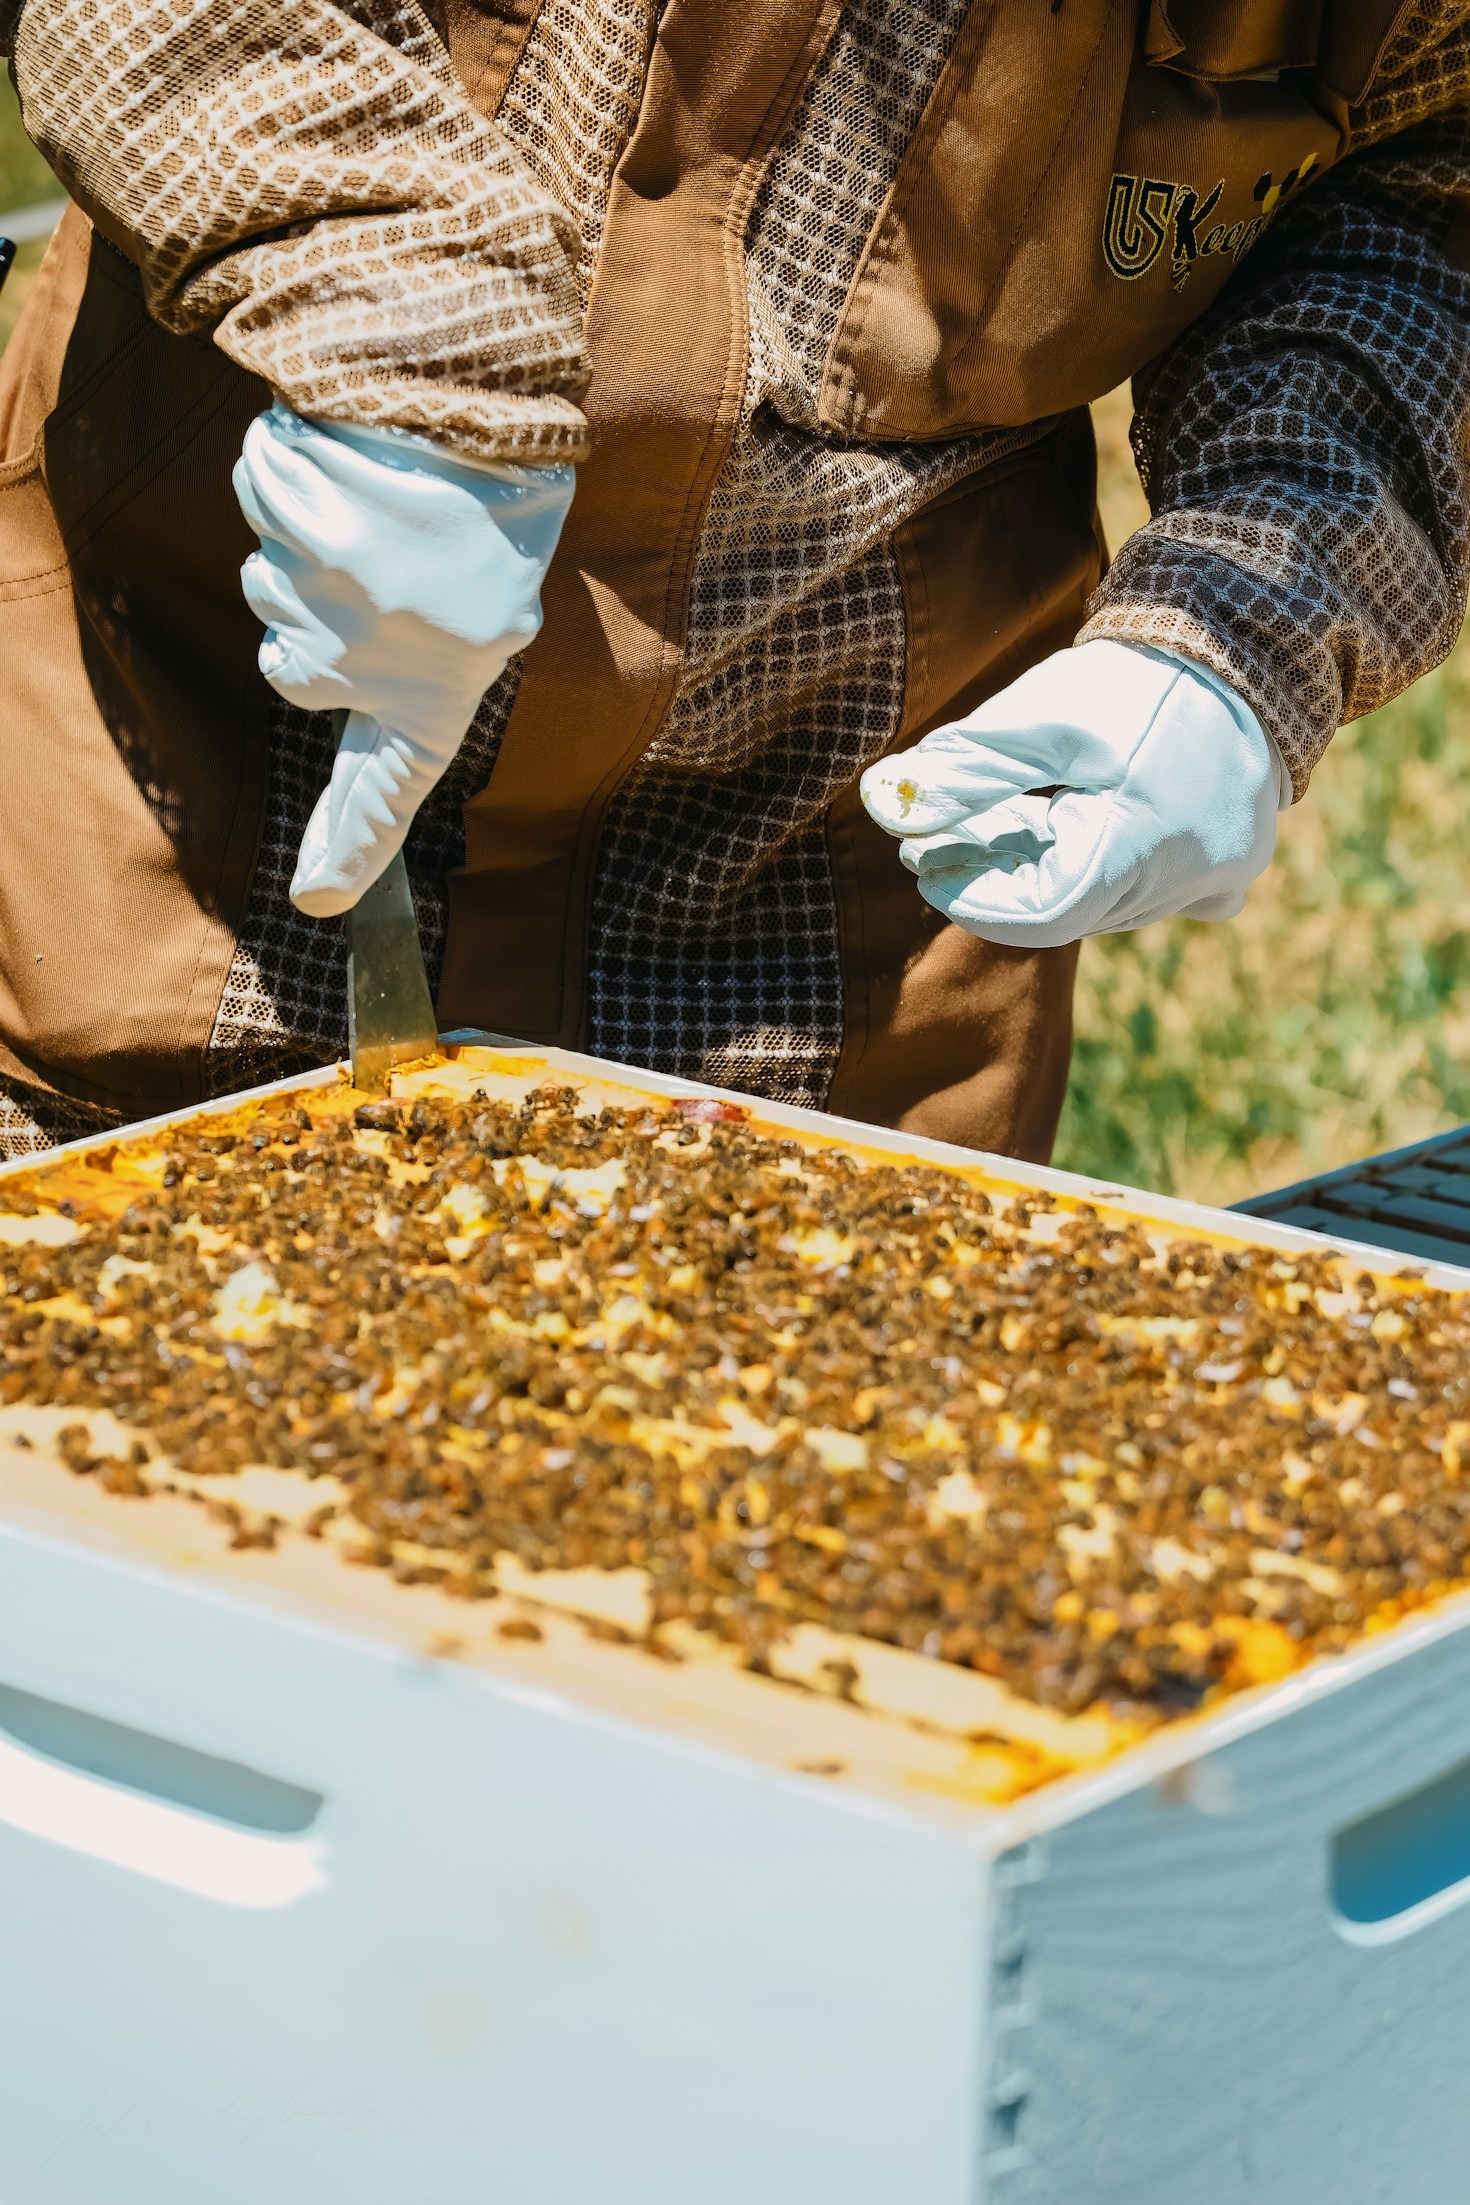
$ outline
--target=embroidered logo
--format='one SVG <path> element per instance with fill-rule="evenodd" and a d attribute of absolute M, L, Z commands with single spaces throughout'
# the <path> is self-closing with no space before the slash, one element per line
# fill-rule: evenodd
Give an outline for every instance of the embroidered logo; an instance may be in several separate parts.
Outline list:
<path fill-rule="evenodd" d="M 1237 261 L 1257 242 L 1284 200 L 1316 167 L 1317 156 L 1313 153 L 1277 184 L 1268 170 L 1257 182 L 1252 196 L 1260 212 L 1242 221 L 1206 228 L 1226 189 L 1223 178 L 1205 193 L 1174 180 L 1118 173 L 1112 177 L 1103 226 L 1103 253 L 1110 271 L 1122 281 L 1137 281 L 1156 264 L 1171 238 L 1171 278 L 1174 289 L 1182 290 L 1193 267 L 1202 259 L 1225 255 Z"/>
<path fill-rule="evenodd" d="M 1171 181 L 1117 173 L 1112 178 L 1104 227 L 1104 255 L 1110 270 L 1124 282 L 1143 277 L 1154 264 L 1166 242 L 1169 221 L 1180 186 Z"/>

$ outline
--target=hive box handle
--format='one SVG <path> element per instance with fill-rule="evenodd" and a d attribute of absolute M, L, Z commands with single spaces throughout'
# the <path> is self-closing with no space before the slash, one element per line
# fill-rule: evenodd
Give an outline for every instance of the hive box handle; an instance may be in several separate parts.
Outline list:
<path fill-rule="evenodd" d="M 305 1896 L 326 1882 L 325 1848 L 309 1834 L 324 1804 L 322 1795 L 49 1699 L 0 1684 L 0 1824 L 220 1903 L 253 1908 L 279 1908 Z"/>
<path fill-rule="evenodd" d="M 1335 1833 L 1330 1845 L 1330 1883 L 1332 1911 L 1339 1931 L 1355 1943 L 1384 1943 L 1402 1938 L 1470 1899 L 1470 1761 L 1465 1761 L 1427 1785 Z"/>

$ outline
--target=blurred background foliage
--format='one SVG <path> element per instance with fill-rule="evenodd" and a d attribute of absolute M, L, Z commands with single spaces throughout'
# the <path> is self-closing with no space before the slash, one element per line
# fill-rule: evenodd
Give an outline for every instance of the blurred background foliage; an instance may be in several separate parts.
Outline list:
<path fill-rule="evenodd" d="M 0 69 L 0 211 L 29 207 L 58 198 L 59 184 L 46 162 L 21 130 L 16 98 L 7 72 Z M 44 240 L 23 243 L 18 248 L 15 266 L 0 299 L 0 347 L 9 336 L 45 250 Z"/>
<path fill-rule="evenodd" d="M 1470 1120 L 1470 897 L 1466 890 L 1465 823 L 1470 813 L 1470 648 L 1466 646 L 1393 706 L 1340 733 L 1303 803 L 1284 818 L 1277 859 L 1234 924 L 1215 927 L 1177 922 L 1086 944 L 1081 963 L 1075 1059 L 1056 1161 L 1077 1170 L 1212 1201 L 1226 1201 Z M 1118 391 L 1095 407 L 1100 449 L 1100 495 L 1109 541 L 1115 548 L 1146 515 L 1128 443 L 1129 397 Z M 56 180 L 21 132 L 9 81 L 0 82 L 0 210 L 55 198 Z M 25 244 L 0 301 L 0 345 L 9 336 L 45 247 Z"/>
<path fill-rule="evenodd" d="M 58 196 L 58 184 L 46 161 L 25 136 L 20 126 L 17 101 L 7 71 L 0 71 L 0 207 L 9 208 L 32 205 Z"/>

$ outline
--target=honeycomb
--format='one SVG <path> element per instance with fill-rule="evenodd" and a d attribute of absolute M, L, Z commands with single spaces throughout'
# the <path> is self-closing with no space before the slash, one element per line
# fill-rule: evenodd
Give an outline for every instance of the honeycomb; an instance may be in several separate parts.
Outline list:
<path fill-rule="evenodd" d="M 348 1558 L 465 1599 L 538 1598 L 668 1660 L 718 1659 L 963 1735 L 1024 1740 L 1040 1772 L 1103 1757 L 1124 1741 L 1392 1625 L 1470 1579 L 1470 1309 L 1461 1295 L 1366 1272 L 1334 1253 L 1285 1254 L 991 1181 L 982 1168 L 896 1159 L 829 1134 L 770 1126 L 726 1099 L 666 1099 L 468 1047 L 369 1101 L 346 1084 L 303 1086 L 7 1175 L 0 1185 L 0 1441 L 39 1449 L 122 1499 L 181 1489 L 225 1516 L 235 1542 L 269 1545 L 289 1529 L 334 1542 Z M 519 1608 L 507 1636 L 536 1637 Z"/>

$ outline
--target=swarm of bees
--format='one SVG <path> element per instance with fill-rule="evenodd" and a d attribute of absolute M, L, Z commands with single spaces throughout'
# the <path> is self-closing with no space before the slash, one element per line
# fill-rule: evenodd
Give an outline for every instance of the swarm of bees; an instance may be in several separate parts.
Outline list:
<path fill-rule="evenodd" d="M 43 1411 L 61 1461 L 123 1493 L 276 1475 L 309 1487 L 308 1527 L 402 1577 L 474 1599 L 547 1571 L 637 1572 L 637 1617 L 607 1631 L 668 1651 L 691 1632 L 721 1640 L 759 1671 L 802 1624 L 977 1671 L 1067 1716 L 1098 1708 L 1150 1725 L 1380 1629 L 1470 1578 L 1470 1310 L 1459 1296 L 1361 1274 L 1337 1258 L 1200 1240 L 983 1182 L 982 1172 L 905 1163 L 758 1130 L 728 1102 L 589 1107 L 577 1087 L 542 1085 L 516 1098 L 462 1091 L 367 1103 L 343 1088 L 289 1094 L 175 1128 L 147 1151 L 124 1144 L 8 1178 L 0 1195 L 0 1440 Z"/>

